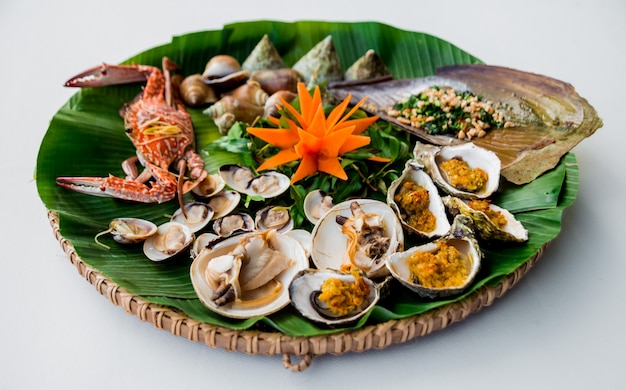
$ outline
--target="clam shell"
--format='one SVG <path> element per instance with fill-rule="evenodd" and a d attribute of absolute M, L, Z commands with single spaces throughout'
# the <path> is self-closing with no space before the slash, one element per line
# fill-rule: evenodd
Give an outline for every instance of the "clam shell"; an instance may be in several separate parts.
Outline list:
<path fill-rule="evenodd" d="M 213 229 L 216 234 L 221 237 L 228 237 L 234 234 L 244 232 L 250 232 L 254 230 L 254 221 L 251 216 L 245 213 L 233 213 L 235 214 L 230 214 L 215 220 L 213 224 Z"/>
<path fill-rule="evenodd" d="M 188 227 L 177 222 L 168 222 L 161 225 L 157 228 L 157 232 L 144 241 L 143 248 L 144 254 L 151 260 L 155 262 L 159 262 L 171 259 L 185 251 L 189 248 L 194 239 L 194 235 Z"/>
<path fill-rule="evenodd" d="M 144 219 L 132 218 L 115 218 L 109 223 L 109 228 L 106 232 L 110 233 L 115 241 L 121 244 L 133 244 L 141 242 L 157 232 L 157 226 L 153 223 Z"/>
<path fill-rule="evenodd" d="M 186 213 L 183 213 L 183 209 L 179 208 L 172 216 L 171 221 L 180 223 L 188 227 L 191 232 L 194 233 L 206 227 L 211 219 L 212 220 L 214 213 L 213 209 L 207 204 L 202 202 L 189 202 L 183 205 Z"/>
<path fill-rule="evenodd" d="M 352 216 L 351 205 L 355 200 L 350 200 L 339 203 L 326 213 L 314 227 L 312 233 L 312 245 L 311 258 L 316 267 L 320 269 L 341 269 L 346 251 L 348 240 L 341 230 L 341 226 L 336 221 L 337 216 L 348 218 Z M 404 240 L 404 234 L 401 224 L 393 210 L 383 202 L 369 199 L 358 199 L 356 201 L 364 212 L 381 216 L 385 235 L 390 239 L 389 246 L 385 254 L 379 258 L 371 261 L 371 265 L 365 271 L 368 277 L 375 278 L 386 275 L 387 271 L 384 265 L 386 257 L 399 250 L 403 250 Z"/>
<path fill-rule="evenodd" d="M 248 167 L 231 164 L 220 167 L 219 173 L 227 185 L 239 192 L 247 195 L 256 196 L 261 196 L 265 198 L 272 198 L 280 195 L 286 191 L 290 186 L 290 179 L 285 175 L 275 171 L 266 171 L 256 176 Z"/>
<path fill-rule="evenodd" d="M 272 240 L 272 247 L 290 259 L 292 263 L 286 268 L 274 277 L 279 290 L 275 298 L 271 299 L 263 299 L 264 294 L 258 297 L 257 302 L 241 301 L 240 300 L 219 307 L 211 298 L 214 293 L 205 276 L 205 271 L 209 263 L 214 259 L 228 254 L 239 245 L 242 240 L 254 237 L 257 233 L 244 234 L 229 238 L 217 244 L 211 249 L 205 250 L 191 262 L 190 275 L 193 287 L 202 303 L 212 311 L 227 317 L 240 319 L 268 315 L 277 311 L 288 305 L 290 301 L 288 287 L 295 274 L 308 267 L 308 260 L 302 247 L 296 240 L 285 235 L 275 234 Z M 250 293 L 264 293 L 266 287 L 262 286 Z M 251 256 L 250 261 L 255 262 L 260 258 Z"/>
<path fill-rule="evenodd" d="M 190 257 L 193 259 L 205 248 L 212 242 L 219 238 L 219 236 L 215 234 L 211 233 L 203 233 L 198 236 L 195 239 L 190 250 Z"/>
<path fill-rule="evenodd" d="M 222 191 L 225 187 L 225 183 L 219 174 L 217 174 L 207 175 L 207 177 L 192 189 L 193 193 L 201 197 L 206 198 L 211 197 Z"/>
<path fill-rule="evenodd" d="M 483 199 L 488 197 L 497 191 L 500 183 L 500 174 L 501 164 L 497 155 L 493 152 L 470 143 L 450 146 L 437 146 L 425 144 L 418 141 L 415 146 L 414 151 L 415 160 L 423 166 L 437 186 L 448 194 L 467 199 L 472 198 L 478 198 Z M 454 158 L 458 158 L 468 163 L 470 168 L 481 168 L 488 174 L 488 180 L 484 187 L 476 191 L 472 192 L 457 188 L 451 184 L 444 172 L 440 167 L 440 163 Z"/>
<path fill-rule="evenodd" d="M 262 231 L 273 229 L 280 233 L 283 233 L 293 229 L 294 224 L 293 219 L 290 214 L 290 208 L 282 206 L 267 206 L 257 212 L 255 218 L 255 226 L 257 230 Z"/>
<path fill-rule="evenodd" d="M 444 205 L 442 201 L 437 188 L 428 174 L 414 161 L 410 160 L 406 164 L 405 168 L 401 176 L 390 185 L 387 195 L 387 202 L 394 211 L 403 225 L 408 231 L 428 239 L 445 235 L 450 230 L 450 224 L 447 218 Z M 428 191 L 430 203 L 428 209 L 436 217 L 436 225 L 434 229 L 428 232 L 420 230 L 408 223 L 408 215 L 396 202 L 394 198 L 396 194 L 405 182 L 412 182 L 422 187 Z"/>
<path fill-rule="evenodd" d="M 480 269 L 482 258 L 482 253 L 474 237 L 473 232 L 469 226 L 471 223 L 470 218 L 460 215 L 455 218 L 449 234 L 434 241 L 421 245 L 413 247 L 405 251 L 392 254 L 386 261 L 386 266 L 392 276 L 398 280 L 403 285 L 423 297 L 430 298 L 438 298 L 456 295 L 468 288 L 475 278 Z M 433 288 L 427 287 L 411 279 L 411 273 L 409 269 L 408 262 L 409 258 L 417 252 L 436 252 L 438 242 L 445 242 L 449 245 L 456 247 L 465 258 L 468 271 L 468 276 L 463 284 L 457 286 L 441 288 Z"/>
<path fill-rule="evenodd" d="M 313 190 L 307 194 L 303 202 L 303 206 L 306 218 L 314 225 L 335 205 L 331 196 L 324 191 L 320 190 Z"/>
<path fill-rule="evenodd" d="M 223 217 L 227 215 L 231 212 L 236 208 L 240 201 L 241 196 L 239 192 L 230 190 L 222 190 L 221 192 L 211 197 L 208 201 L 208 205 L 212 208 L 214 212 L 213 219 L 218 219 Z"/>
<path fill-rule="evenodd" d="M 362 277 L 369 287 L 369 295 L 364 306 L 355 311 L 343 316 L 330 316 L 322 311 L 316 306 L 313 294 L 319 292 L 324 281 L 330 278 L 334 278 L 348 282 L 354 282 L 355 278 L 352 274 L 347 274 L 328 269 L 307 269 L 299 272 L 292 281 L 289 288 L 291 303 L 304 317 L 318 323 L 330 326 L 344 325 L 356 322 L 373 308 L 379 300 L 381 295 L 378 285 L 369 278 Z"/>

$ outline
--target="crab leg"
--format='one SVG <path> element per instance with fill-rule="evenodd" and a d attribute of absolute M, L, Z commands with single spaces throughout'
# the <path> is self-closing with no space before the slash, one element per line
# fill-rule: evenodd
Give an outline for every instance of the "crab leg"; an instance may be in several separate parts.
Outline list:
<path fill-rule="evenodd" d="M 110 175 L 111 176 L 105 178 L 95 177 L 58 177 L 56 181 L 59 186 L 81 193 L 105 197 L 109 197 L 146 203 L 162 203 L 171 200 L 176 196 L 177 190 L 177 183 L 175 178 L 171 173 L 153 165 L 149 167 L 156 180 L 151 186 L 134 180 L 127 180 Z"/>

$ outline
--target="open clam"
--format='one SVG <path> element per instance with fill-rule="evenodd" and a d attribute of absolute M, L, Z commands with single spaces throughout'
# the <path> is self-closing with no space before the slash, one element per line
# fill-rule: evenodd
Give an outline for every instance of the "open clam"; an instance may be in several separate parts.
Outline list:
<path fill-rule="evenodd" d="M 332 197 L 326 192 L 321 190 L 313 190 L 307 194 L 304 200 L 303 205 L 304 210 L 306 218 L 313 224 L 315 225 L 334 205 Z"/>
<path fill-rule="evenodd" d="M 254 221 L 252 217 L 245 213 L 234 213 L 222 217 L 215 220 L 213 224 L 213 229 L 216 234 L 221 237 L 227 237 L 237 233 L 246 232 L 250 232 L 254 230 Z"/>
<path fill-rule="evenodd" d="M 171 221 L 177 222 L 188 227 L 192 233 L 194 233 L 204 228 L 210 221 L 213 217 L 214 213 L 213 209 L 207 204 L 202 202 L 189 202 L 183 205 L 184 209 L 180 208 L 173 214 Z"/>
<path fill-rule="evenodd" d="M 405 168 L 401 176 L 390 185 L 387 195 L 387 203 L 396 213 L 402 224 L 411 232 L 421 237 L 429 239 L 442 236 L 448 232 L 450 227 L 444 206 L 437 188 L 430 177 L 416 161 L 409 160 L 406 164 Z"/>
<path fill-rule="evenodd" d="M 480 268 L 482 257 L 482 253 L 474 236 L 469 217 L 459 214 L 455 219 L 450 230 L 449 234 L 434 241 L 421 245 L 413 247 L 405 251 L 392 254 L 387 260 L 386 265 L 392 276 L 399 280 L 402 284 L 422 297 L 435 298 L 450 296 L 458 294 L 464 290 L 472 283 Z"/>
<path fill-rule="evenodd" d="M 192 188 L 193 193 L 200 197 L 206 198 L 211 197 L 223 190 L 225 186 L 224 180 L 217 174 L 210 174 L 202 181 L 199 184 Z"/>
<path fill-rule="evenodd" d="M 266 206 L 257 212 L 255 218 L 255 226 L 257 230 L 262 231 L 273 229 L 281 233 L 288 231 L 293 229 L 294 223 L 290 213 L 290 208 L 283 206 Z"/>
<path fill-rule="evenodd" d="M 158 227 L 157 232 L 144 241 L 143 248 L 144 254 L 151 260 L 155 262 L 159 262 L 174 258 L 189 248 L 194 239 L 194 235 L 188 227 L 178 222 L 167 222 Z"/>
<path fill-rule="evenodd" d="M 528 183 L 544 172 L 554 167 L 563 155 L 603 125 L 594 108 L 567 83 L 544 76 L 503 67 L 483 65 L 459 65 L 438 68 L 435 75 L 422 78 L 387 81 L 357 85 L 329 85 L 329 90 L 339 101 L 351 94 L 353 105 L 367 95 L 368 99 L 363 109 L 413 133 L 428 142 L 439 145 L 447 145 L 466 142 L 449 136 L 431 134 L 404 124 L 387 114 L 388 109 L 403 99 L 433 86 L 447 86 L 459 91 L 471 91 L 499 105 L 508 121 L 516 126 L 490 130 L 485 137 L 472 140 L 475 144 L 496 153 L 502 164 L 502 175 L 508 180 L 516 184 Z"/>
<path fill-rule="evenodd" d="M 295 274 L 308 266 L 308 260 L 301 245 L 293 238 L 271 231 L 234 236 L 202 251 L 193 261 L 190 270 L 192 284 L 201 302 L 211 310 L 230 318 L 247 318 L 272 314 L 290 303 L 288 286 Z"/>
<path fill-rule="evenodd" d="M 505 209 L 486 200 L 465 200 L 451 196 L 447 196 L 442 198 L 445 205 L 453 214 L 460 213 L 466 215 L 472 219 L 475 230 L 479 237 L 487 241 L 492 240 L 515 242 L 524 242 L 528 240 L 528 232 L 520 221 L 518 221 L 512 213 Z"/>
<path fill-rule="evenodd" d="M 141 242 L 157 232 L 157 226 L 153 223 L 144 219 L 132 218 L 115 218 L 109 223 L 109 227 L 108 229 L 97 234 L 95 238 L 96 243 L 108 249 L 108 247 L 97 240 L 102 235 L 110 233 L 115 241 L 121 244 L 133 244 Z"/>
<path fill-rule="evenodd" d="M 356 272 L 347 274 L 334 270 L 307 269 L 299 272 L 292 281 L 289 287 L 291 303 L 303 316 L 318 323 L 330 326 L 349 324 L 357 321 L 371 310 L 379 300 L 381 295 L 379 285 L 370 279 Z"/>
<path fill-rule="evenodd" d="M 216 220 L 223 217 L 227 215 L 235 209 L 240 202 L 241 196 L 239 192 L 231 190 L 223 190 L 210 198 L 208 201 L 208 204 L 214 212 L 212 219 Z"/>
<path fill-rule="evenodd" d="M 275 171 L 269 171 L 256 175 L 248 168 L 243 166 L 230 164 L 220 167 L 219 173 L 227 185 L 233 189 L 241 193 L 253 196 L 261 196 L 265 198 L 273 198 L 285 192 L 290 187 L 290 179 L 285 175 Z"/>
<path fill-rule="evenodd" d="M 489 197 L 498 189 L 500 182 L 500 171 L 501 165 L 498 156 L 493 152 L 470 143 L 451 146 L 437 146 L 416 142 L 414 150 L 414 156 L 417 162 L 422 164 L 432 179 L 442 190 L 451 195 L 464 198 L 478 198 L 483 199 Z"/>
<path fill-rule="evenodd" d="M 312 235 L 312 248 L 311 257 L 317 268 L 324 269 L 328 268 L 346 271 L 356 268 L 366 273 L 367 277 L 374 278 L 386 275 L 387 271 L 384 266 L 385 259 L 393 253 L 403 248 L 404 242 L 404 234 L 400 223 L 393 210 L 383 202 L 369 199 L 360 199 L 341 202 L 328 211 L 313 228 Z"/>

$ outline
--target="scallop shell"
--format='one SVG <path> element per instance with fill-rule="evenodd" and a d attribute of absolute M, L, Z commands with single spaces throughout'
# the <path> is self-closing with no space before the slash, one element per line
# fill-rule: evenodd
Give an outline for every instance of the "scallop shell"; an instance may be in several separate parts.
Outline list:
<path fill-rule="evenodd" d="M 445 208 L 440 196 L 437 188 L 428 174 L 413 160 L 409 160 L 406 165 L 402 175 L 391 184 L 388 190 L 387 197 L 387 202 L 397 215 L 402 224 L 409 231 L 421 237 L 429 239 L 445 235 L 450 230 L 450 224 L 447 218 Z M 430 200 L 428 210 L 436 217 L 436 227 L 431 231 L 422 231 L 408 223 L 408 215 L 394 199 L 395 196 L 405 182 L 412 182 L 422 187 L 428 191 Z"/>
<path fill-rule="evenodd" d="M 143 250 L 145 255 L 151 260 L 155 262 L 159 262 L 174 258 L 189 248 L 194 239 L 194 235 L 188 227 L 177 222 L 168 222 L 161 225 L 157 228 L 157 232 L 144 241 Z"/>
<path fill-rule="evenodd" d="M 341 202 L 328 211 L 313 228 L 312 235 L 312 247 L 311 258 L 316 267 L 320 269 L 341 269 L 343 265 L 347 266 L 352 262 L 347 253 L 348 237 L 342 233 L 342 226 L 337 222 L 337 218 L 349 218 L 353 216 L 351 209 L 352 203 L 356 202 L 364 214 L 379 217 L 384 232 L 383 236 L 389 240 L 387 249 L 383 255 L 374 259 L 369 258 L 359 250 L 359 268 L 365 272 L 370 279 L 382 276 L 387 274 L 384 264 L 386 258 L 396 251 L 403 249 L 404 241 L 404 234 L 401 224 L 393 210 L 389 206 L 382 202 L 370 199 L 360 199 Z"/>
<path fill-rule="evenodd" d="M 430 298 L 437 298 L 450 296 L 458 294 L 465 290 L 472 283 L 478 272 L 481 266 L 482 254 L 471 228 L 471 220 L 466 216 L 462 215 L 458 215 L 455 219 L 450 230 L 449 234 L 434 241 L 421 245 L 413 247 L 405 251 L 393 254 L 386 260 L 386 266 L 393 277 L 400 281 L 401 284 L 423 297 Z M 437 252 L 439 242 L 443 242 L 458 249 L 462 256 L 468 271 L 468 275 L 464 282 L 460 285 L 456 286 L 436 288 L 427 287 L 412 279 L 408 263 L 409 258 L 417 252 Z"/>
<path fill-rule="evenodd" d="M 202 303 L 211 310 L 226 317 L 235 318 L 247 318 L 268 315 L 277 311 L 288 305 L 290 301 L 288 287 L 295 274 L 308 267 L 308 260 L 302 247 L 297 241 L 290 237 L 270 231 L 265 233 L 250 233 L 229 238 L 204 251 L 194 259 L 190 269 L 190 275 L 193 286 Z M 242 245 L 249 245 L 249 251 L 264 250 L 262 240 L 270 242 L 271 248 L 289 259 L 288 266 L 271 277 L 269 282 L 247 292 L 240 286 L 241 291 L 239 296 L 232 302 L 221 305 L 216 304 L 214 297 L 215 292 L 206 276 L 209 265 L 216 259 L 225 264 L 223 268 L 227 275 L 228 260 L 235 250 Z M 240 284 L 238 274 L 246 272 L 245 267 L 258 268 L 262 273 L 268 267 L 261 262 L 268 257 L 250 254 L 246 265 L 241 265 L 242 268 L 230 277 L 235 284 Z M 276 273 L 269 268 L 268 272 Z M 213 267 L 217 268 L 217 264 Z"/>
<path fill-rule="evenodd" d="M 324 281 L 331 278 L 353 283 L 355 279 L 354 275 L 339 272 L 335 270 L 326 269 L 322 270 L 318 269 L 307 269 L 299 272 L 292 281 L 289 287 L 290 298 L 293 306 L 305 317 L 315 322 L 329 326 L 346 325 L 357 321 L 371 310 L 377 303 L 381 296 L 379 286 L 369 278 L 362 276 L 363 280 L 369 287 L 369 294 L 362 306 L 345 315 L 340 316 L 333 313 L 329 310 L 325 310 L 316 303 L 316 295 L 319 294 Z"/>
<path fill-rule="evenodd" d="M 416 142 L 414 150 L 414 156 L 417 162 L 422 164 L 437 186 L 447 193 L 451 195 L 467 199 L 472 198 L 484 199 L 490 196 L 497 191 L 500 181 L 500 174 L 501 164 L 499 158 L 495 153 L 483 148 L 479 147 L 472 143 L 448 146 L 437 146 Z M 488 179 L 484 187 L 475 191 L 468 191 L 461 188 L 458 188 L 451 184 L 445 173 L 440 167 L 442 162 L 450 160 L 455 158 L 467 162 L 470 168 L 481 168 L 487 173 Z"/>
<path fill-rule="evenodd" d="M 476 64 L 439 67 L 435 75 L 421 78 L 341 85 L 329 85 L 330 92 L 340 101 L 351 95 L 352 105 L 367 96 L 368 100 L 363 109 L 414 134 L 427 142 L 439 145 L 447 145 L 466 142 L 449 136 L 432 135 L 423 130 L 406 125 L 387 115 L 387 111 L 398 101 L 432 86 L 450 87 L 458 91 L 470 91 L 500 105 L 505 117 L 516 126 L 488 131 L 485 137 L 473 139 L 474 144 L 497 153 L 502 163 L 502 175 L 509 181 L 516 184 L 525 184 L 557 165 L 563 155 L 602 126 L 602 121 L 595 110 L 570 84 L 545 76 L 504 67 Z"/>

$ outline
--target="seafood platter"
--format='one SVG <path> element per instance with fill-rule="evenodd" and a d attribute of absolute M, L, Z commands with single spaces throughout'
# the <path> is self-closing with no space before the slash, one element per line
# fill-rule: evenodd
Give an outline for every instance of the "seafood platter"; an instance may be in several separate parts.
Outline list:
<path fill-rule="evenodd" d="M 566 82 L 512 68 L 488 65 L 457 47 L 438 38 L 377 23 L 279 22 L 234 23 L 221 29 L 176 37 L 168 44 L 150 49 L 120 64 L 105 63 L 71 77 L 65 84 L 78 90 L 53 118 L 38 155 L 37 185 L 57 237 L 81 274 L 115 304 L 160 328 L 210 346 L 268 355 L 283 354 L 286 368 L 304 370 L 316 355 L 380 348 L 438 330 L 483 308 L 515 284 L 533 265 L 546 245 L 559 234 L 562 212 L 575 201 L 578 184 L 577 163 L 571 149 L 603 125 L 594 108 Z M 292 365 L 290 355 L 301 359 Z"/>

